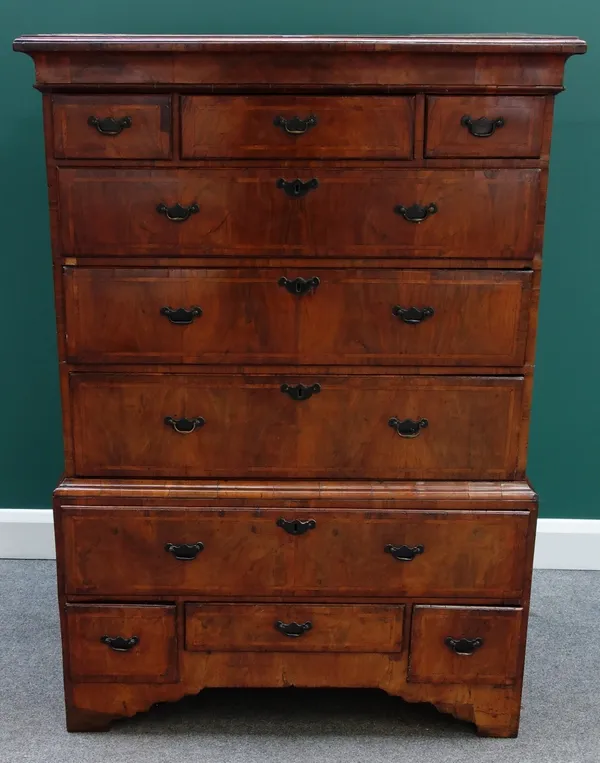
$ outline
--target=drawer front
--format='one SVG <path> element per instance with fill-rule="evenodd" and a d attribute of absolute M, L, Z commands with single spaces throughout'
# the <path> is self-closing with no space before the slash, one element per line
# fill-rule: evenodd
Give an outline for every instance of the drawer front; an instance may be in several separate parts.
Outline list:
<path fill-rule="evenodd" d="M 460 596 L 519 597 L 523 589 L 530 518 L 529 512 L 472 512 L 324 510 L 281 508 L 248 510 L 228 508 L 199 510 L 78 508 L 62 507 L 66 593 L 110 596 L 155 594 L 253 596 L 285 595 L 332 596 Z M 118 565 L 106 564 L 107 559 L 120 560 Z"/>
<path fill-rule="evenodd" d="M 403 96 L 334 97 L 305 96 L 202 96 L 184 97 L 182 101 L 182 158 L 328 158 L 382 158 L 409 159 L 413 158 L 414 98 Z"/>
<path fill-rule="evenodd" d="M 288 375 L 284 376 L 110 374 L 72 373 L 71 395 L 76 476 L 244 477 L 358 478 L 366 474 L 375 479 L 510 479 L 515 475 L 522 389 L 522 377 L 441 377 Z"/>
<path fill-rule="evenodd" d="M 213 651 L 330 652 L 380 652 L 389 653 L 401 651 L 403 631 L 404 605 L 385 605 L 244 604 L 186 604 L 186 649 L 192 651 Z"/>
<path fill-rule="evenodd" d="M 519 608 L 510 608 L 443 606 L 430 606 L 420 605 L 413 608 L 409 669 L 409 681 L 444 684 L 480 684 L 509 685 L 514 683 L 519 673 L 519 665 L 522 630 L 523 610 Z"/>
<path fill-rule="evenodd" d="M 427 103 L 426 157 L 499 157 L 540 157 L 546 97 L 500 96 L 428 96 Z"/>
<path fill-rule="evenodd" d="M 532 272 L 515 271 L 385 270 L 264 269 L 260 270 L 192 269 L 121 269 L 77 267 L 65 269 L 65 297 L 68 357 L 72 362 L 277 363 L 328 365 L 344 364 L 503 365 L 523 364 L 531 293 Z"/>
<path fill-rule="evenodd" d="M 78 96 L 54 95 L 53 100 L 54 149 L 56 158 L 125 159 L 169 159 L 171 155 L 171 101 L 169 96 L 156 96 L 82 95 Z"/>
<path fill-rule="evenodd" d="M 533 235 L 539 212 L 539 170 L 342 170 L 297 168 L 249 169 L 238 168 L 191 170 L 142 169 L 108 170 L 83 168 L 59 170 L 61 205 L 61 241 L 65 255 L 201 255 L 206 254 L 271 256 L 408 256 L 489 258 L 532 257 Z M 304 195 L 297 198 L 287 195 L 294 192 L 296 177 L 304 183 L 317 182 L 319 187 L 297 186 Z M 410 219 L 426 218 L 419 224 Z"/>
<path fill-rule="evenodd" d="M 177 681 L 177 657 L 176 614 L 174 606 L 142 605 L 69 605 L 67 607 L 67 625 L 69 649 L 69 668 L 71 680 L 78 682 L 170 683 Z"/>

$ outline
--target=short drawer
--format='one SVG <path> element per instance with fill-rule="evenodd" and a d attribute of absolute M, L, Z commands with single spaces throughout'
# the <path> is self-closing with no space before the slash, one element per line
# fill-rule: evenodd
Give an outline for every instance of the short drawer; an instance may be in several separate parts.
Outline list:
<path fill-rule="evenodd" d="M 428 96 L 425 157 L 460 157 L 497 158 L 507 157 L 524 158 L 540 157 L 546 97 L 502 96 Z"/>
<path fill-rule="evenodd" d="M 175 606 L 151 605 L 71 605 L 67 606 L 67 623 L 69 650 L 69 670 L 71 680 L 83 682 L 168 683 L 177 681 L 177 658 L 176 613 Z"/>
<path fill-rule="evenodd" d="M 319 96 L 216 96 L 201 95 L 182 97 L 182 158 L 193 158 L 385 158 L 408 159 L 413 158 L 414 98 L 405 96 L 353 96 L 341 97 Z"/>
<path fill-rule="evenodd" d="M 65 300 L 68 359 L 73 362 L 111 363 L 132 362 L 175 363 L 252 363 L 326 365 L 360 364 L 487 366 L 523 364 L 531 296 L 531 271 L 393 270 L 314 269 L 309 265 L 301 269 L 175 269 L 65 268 Z"/>
<path fill-rule="evenodd" d="M 509 685 L 514 683 L 518 675 L 521 652 L 523 610 L 519 608 L 440 606 L 419 605 L 413 608 L 409 670 L 409 681 L 444 684 L 480 684 Z"/>
<path fill-rule="evenodd" d="M 171 155 L 171 101 L 169 96 L 97 95 L 55 95 L 52 100 L 55 156 L 60 159 L 169 159 Z"/>
<path fill-rule="evenodd" d="M 396 605 L 243 604 L 186 604 L 186 649 L 192 651 L 216 651 L 331 652 L 357 653 L 364 652 L 393 653 L 402 649 L 404 606 Z"/>
<path fill-rule="evenodd" d="M 526 578 L 527 543 L 533 520 L 527 511 L 427 511 L 270 508 L 243 509 L 231 507 L 181 510 L 171 506 L 160 509 L 65 507 L 61 508 L 66 593 L 104 596 L 137 595 L 306 596 L 432 596 L 520 598 Z M 119 559 L 119 565 L 107 564 L 107 559 Z"/>
<path fill-rule="evenodd" d="M 140 169 L 60 168 L 58 173 L 61 210 L 60 237 L 64 255 L 192 256 L 213 255 L 265 257 L 418 257 L 487 259 L 534 258 L 534 235 L 539 216 L 540 169 L 338 169 L 308 166 L 257 168 L 232 167 L 196 169 Z"/>
<path fill-rule="evenodd" d="M 253 478 L 359 478 L 366 474 L 375 479 L 511 479 L 516 475 L 523 377 L 496 377 L 309 374 L 301 371 L 295 374 L 257 375 L 226 374 L 72 373 L 70 379 L 75 470 L 77 476 L 140 476 Z"/>

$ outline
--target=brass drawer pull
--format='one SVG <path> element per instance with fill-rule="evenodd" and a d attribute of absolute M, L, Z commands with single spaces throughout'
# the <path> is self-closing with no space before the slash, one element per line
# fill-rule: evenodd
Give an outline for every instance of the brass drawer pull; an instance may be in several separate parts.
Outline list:
<path fill-rule="evenodd" d="M 280 388 L 281 392 L 288 394 L 293 400 L 298 401 L 307 400 L 314 394 L 320 393 L 321 387 L 317 382 L 315 384 L 308 386 L 301 384 L 293 385 L 283 384 Z"/>
<path fill-rule="evenodd" d="M 312 519 L 308 520 L 287 520 L 281 516 L 276 522 L 276 525 L 281 528 L 289 534 L 296 536 L 302 535 L 316 527 L 316 521 Z"/>
<path fill-rule="evenodd" d="M 311 190 L 318 188 L 319 183 L 316 177 L 307 181 L 302 181 L 299 179 L 288 181 L 280 177 L 276 182 L 276 187 L 284 190 L 287 196 L 294 198 L 300 198 L 305 196 Z"/>
<path fill-rule="evenodd" d="M 164 420 L 165 425 L 171 425 L 176 432 L 180 434 L 190 434 L 198 428 L 205 426 L 205 421 L 202 417 L 198 417 L 189 419 L 184 417 L 180 418 L 175 418 L 167 415 Z"/>
<path fill-rule="evenodd" d="M 130 650 L 139 643 L 139 639 L 136 635 L 128 638 L 119 636 L 115 637 L 105 635 L 100 638 L 101 643 L 105 644 L 115 651 L 122 652 L 126 652 Z"/>
<path fill-rule="evenodd" d="M 204 545 L 201 541 L 193 544 L 178 544 L 166 543 L 164 548 L 167 552 L 171 553 L 176 560 L 181 561 L 193 561 L 204 549 Z"/>
<path fill-rule="evenodd" d="M 396 546 L 388 543 L 384 548 L 385 552 L 390 554 L 395 560 L 409 562 L 414 560 L 417 555 L 423 554 L 425 549 L 423 545 L 419 545 L 411 547 L 406 545 Z"/>
<path fill-rule="evenodd" d="M 195 318 L 201 316 L 203 311 L 199 306 L 193 306 L 188 309 L 183 307 L 175 309 L 165 306 L 160 309 L 160 314 L 166 316 L 171 323 L 177 325 L 188 325 L 192 324 Z"/>
<path fill-rule="evenodd" d="M 431 307 L 418 308 L 413 306 L 412 307 L 406 308 L 397 305 L 392 308 L 393 315 L 401 319 L 405 324 L 414 325 L 421 323 L 425 319 L 434 315 L 434 309 Z"/>
<path fill-rule="evenodd" d="M 471 639 L 467 638 L 463 638 L 455 639 L 451 637 L 447 637 L 444 641 L 445 644 L 458 655 L 463 656 L 471 656 L 476 650 L 482 646 L 484 642 L 483 638 L 475 638 Z"/>
<path fill-rule="evenodd" d="M 315 291 L 320 284 L 320 279 L 317 277 L 306 279 L 300 277 L 290 280 L 283 275 L 278 281 L 278 285 L 284 287 L 291 295 L 301 296 L 311 291 Z"/>
<path fill-rule="evenodd" d="M 461 119 L 461 125 L 467 128 L 471 136 L 484 138 L 492 136 L 495 132 L 497 128 L 502 128 L 505 124 L 505 120 L 501 117 L 494 119 L 489 119 L 485 117 L 480 117 L 479 119 L 473 120 L 470 115 L 464 115 Z"/>
<path fill-rule="evenodd" d="M 408 207 L 402 205 L 398 205 L 394 208 L 394 212 L 402 217 L 406 220 L 412 223 L 420 223 L 426 220 L 432 215 L 437 213 L 438 209 L 437 205 L 434 203 L 424 206 L 416 203 Z"/>
<path fill-rule="evenodd" d="M 199 212 L 199 206 L 195 202 L 188 206 L 184 206 L 178 203 L 168 208 L 164 203 L 157 204 L 156 211 L 160 214 L 164 214 L 168 220 L 175 222 L 183 222 L 189 219 L 191 215 Z"/>
<path fill-rule="evenodd" d="M 275 629 L 284 635 L 295 638 L 300 637 L 312 629 L 312 624 L 311 620 L 301 624 L 296 622 L 289 623 L 285 623 L 279 620 L 275 622 Z"/>
<path fill-rule="evenodd" d="M 317 126 L 317 118 L 313 115 L 309 115 L 305 120 L 295 116 L 289 119 L 279 116 L 274 118 L 273 123 L 275 126 L 280 127 L 288 134 L 293 135 L 299 135 L 304 134 L 312 127 Z"/>
<path fill-rule="evenodd" d="M 415 438 L 422 432 L 420 431 L 428 426 L 428 420 L 423 418 L 415 420 L 410 419 L 400 420 L 395 417 L 391 417 L 388 422 L 388 425 L 396 430 L 399 436 L 405 438 Z"/>
<path fill-rule="evenodd" d="M 95 127 L 100 134 L 108 136 L 118 136 L 123 130 L 132 126 L 132 121 L 131 117 L 127 116 L 119 118 L 108 117 L 104 118 L 99 118 L 95 116 L 90 116 L 88 119 L 88 125 Z"/>

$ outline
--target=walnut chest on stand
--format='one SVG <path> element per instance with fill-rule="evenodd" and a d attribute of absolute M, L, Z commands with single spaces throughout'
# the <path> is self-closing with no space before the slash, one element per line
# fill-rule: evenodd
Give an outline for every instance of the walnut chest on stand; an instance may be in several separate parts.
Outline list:
<path fill-rule="evenodd" d="M 576 37 L 156 37 L 52 35 L 18 38 L 13 47 L 32 56 L 43 101 L 58 328 L 66 468 L 54 500 L 68 729 L 87 731 L 209 687 L 375 687 L 412 702 L 426 702 L 475 724 L 480 735 L 515 736 L 518 730 L 537 503 L 525 472 L 553 99 L 561 89 L 565 59 L 586 49 Z"/>

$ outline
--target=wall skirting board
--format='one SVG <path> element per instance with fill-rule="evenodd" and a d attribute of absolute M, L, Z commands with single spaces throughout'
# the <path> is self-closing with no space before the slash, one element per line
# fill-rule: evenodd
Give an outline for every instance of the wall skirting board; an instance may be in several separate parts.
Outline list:
<path fill-rule="evenodd" d="M 55 548 L 52 511 L 44 509 L 0 509 L 0 559 L 55 559 Z"/>
<path fill-rule="evenodd" d="M 538 569 L 600 570 L 600 520 L 562 519 L 541 518 L 538 523 L 538 529 L 534 565 Z M 50 510 L 36 509 L 0 509 L 0 559 L 55 559 L 55 553 L 52 514 Z"/>

